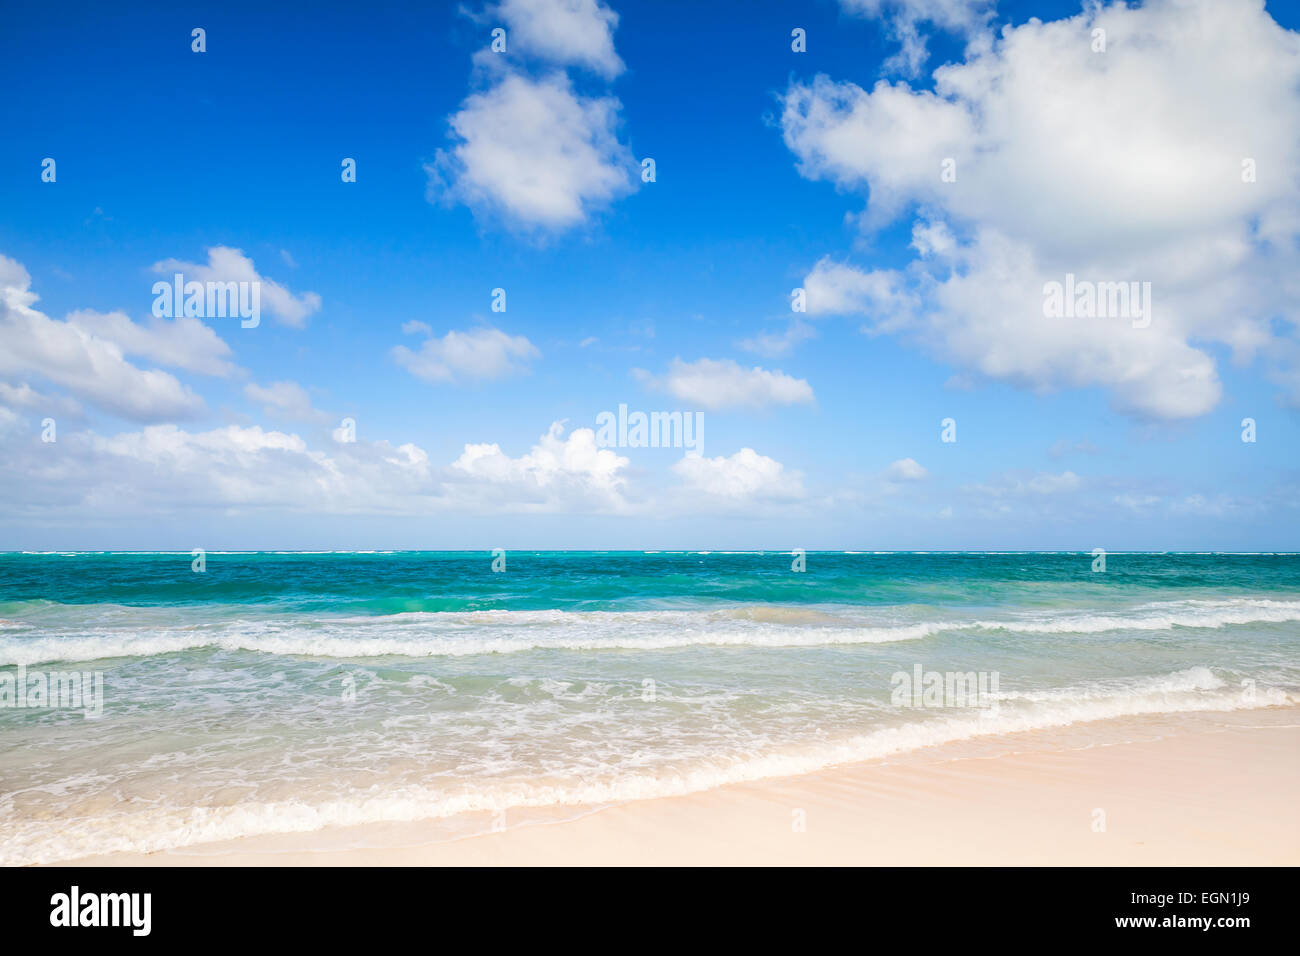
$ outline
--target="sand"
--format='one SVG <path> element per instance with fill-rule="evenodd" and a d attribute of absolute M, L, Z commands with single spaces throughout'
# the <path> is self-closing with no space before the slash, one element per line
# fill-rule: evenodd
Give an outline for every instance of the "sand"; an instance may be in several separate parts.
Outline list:
<path fill-rule="evenodd" d="M 814 774 L 734 785 L 685 796 L 638 801 L 600 809 L 568 808 L 544 822 L 509 820 L 504 830 L 450 840 L 432 823 L 390 824 L 234 840 L 147 854 L 116 854 L 68 862 L 100 865 L 1297 865 L 1300 853 L 1300 711 L 1274 708 L 1267 719 L 1243 717 L 1234 726 L 1177 728 L 1177 732 L 1137 721 L 1090 727 L 1083 742 L 1027 733 L 982 742 L 980 751 L 943 747 L 893 760 L 834 767 Z"/>

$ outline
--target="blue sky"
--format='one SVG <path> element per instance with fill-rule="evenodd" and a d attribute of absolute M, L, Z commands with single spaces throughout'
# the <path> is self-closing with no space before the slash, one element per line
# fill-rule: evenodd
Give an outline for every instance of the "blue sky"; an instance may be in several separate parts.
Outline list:
<path fill-rule="evenodd" d="M 1158 2 L 1138 7 L 941 0 L 739 4 L 510 0 L 502 4 L 343 4 L 271 12 L 252 4 L 142 4 L 126 14 L 95 4 L 9 4 L 0 68 L 10 90 L 0 151 L 0 442 L 0 548 L 974 548 L 1263 550 L 1296 548 L 1300 372 L 1296 334 L 1300 220 L 1300 12 L 1293 4 Z M 228 318 L 154 319 L 152 286 L 177 261 L 199 280 L 249 274 L 263 285 L 263 316 L 255 329 Z M 1041 313 L 1043 281 L 1070 272 L 1099 281 L 1152 282 L 1151 327 L 1130 329 L 1127 318 L 1051 319 Z M 623 403 L 633 410 L 699 412 L 706 423 L 702 450 L 593 447 L 596 416 Z M 792 289 L 807 289 L 808 312 L 791 312 Z M 506 29 L 507 52 L 490 51 L 493 27 Z M 356 421 L 355 443 L 335 433 L 344 417 Z M 343 158 L 356 159 L 357 182 L 341 181 Z M 957 421 L 957 441 L 941 442 L 942 419 Z M 191 51 L 192 28 L 206 30 L 206 52 Z M 956 183 L 939 178 L 945 157 L 955 158 Z M 806 53 L 791 50 L 792 29 L 806 31 Z M 1248 184 L 1237 170 L 1246 156 L 1259 170 Z M 55 182 L 41 181 L 44 158 L 56 160 Z M 644 158 L 655 160 L 655 182 L 640 181 Z M 1248 416 L 1258 440 L 1240 440 Z"/>

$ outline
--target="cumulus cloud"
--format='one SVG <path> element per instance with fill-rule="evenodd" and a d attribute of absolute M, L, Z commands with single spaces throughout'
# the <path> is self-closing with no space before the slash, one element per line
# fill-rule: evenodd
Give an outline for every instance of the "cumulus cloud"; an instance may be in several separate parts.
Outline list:
<path fill-rule="evenodd" d="M 472 379 L 481 380 L 495 379 L 525 371 L 529 361 L 540 357 L 540 351 L 524 336 L 512 336 L 494 327 L 481 327 L 465 331 L 450 330 L 442 338 L 431 337 L 425 340 L 417 352 L 400 345 L 393 348 L 391 354 L 394 360 L 420 379 L 433 383 L 448 383 Z M 407 323 L 420 326 L 429 328 L 422 323 Z M 419 331 L 413 328 L 403 327 L 407 331 Z"/>
<path fill-rule="evenodd" d="M 778 370 L 767 370 L 757 366 L 747 369 L 730 359 L 716 360 L 705 358 L 690 363 L 675 357 L 665 374 L 658 378 L 643 370 L 637 370 L 638 377 L 652 387 L 660 389 L 693 406 L 709 410 L 719 410 L 727 408 L 761 408 L 776 405 L 811 403 L 814 399 L 813 390 L 806 380 L 796 378 Z"/>
<path fill-rule="evenodd" d="M 629 464 L 629 460 L 608 449 L 597 447 L 594 430 L 585 428 L 576 429 L 564 438 L 564 425 L 556 421 L 527 453 L 517 458 L 507 456 L 497 444 L 467 444 L 462 454 L 449 468 L 453 475 L 465 479 L 456 485 L 459 495 L 473 497 L 479 505 L 526 511 L 546 511 L 617 512 L 627 510 L 625 494 L 627 481 L 623 471 Z"/>
<path fill-rule="evenodd" d="M 991 378 L 1005 380 L 1040 391 L 1101 385 L 1109 388 L 1114 406 L 1142 418 L 1177 419 L 1206 414 L 1223 394 L 1213 359 L 1188 341 L 1190 330 L 1153 295 L 1157 317 L 1148 328 L 1135 328 L 1129 320 L 1111 318 L 1073 319 L 1043 317 L 1043 286 L 1052 273 L 1042 266 L 1032 249 L 991 231 L 982 231 L 950 261 L 956 266 L 951 276 L 932 289 L 933 310 L 921 335 L 935 352 Z"/>
<path fill-rule="evenodd" d="M 750 503 L 766 499 L 799 499 L 805 496 L 801 473 L 786 470 L 782 463 L 757 453 L 751 448 L 746 447 L 730 456 L 709 458 L 696 455 L 686 455 L 673 466 L 673 471 L 690 491 L 734 502 Z"/>
<path fill-rule="evenodd" d="M 881 81 L 870 90 L 823 77 L 791 84 L 784 97 L 782 132 L 804 175 L 868 194 L 863 226 L 877 228 L 911 208 L 921 210 L 913 233 L 917 258 L 902 274 L 921 307 L 896 325 L 870 325 L 878 331 L 906 327 L 907 334 L 956 366 L 1037 390 L 1071 387 L 1103 387 L 1118 409 L 1140 418 L 1171 419 L 1202 415 L 1217 404 L 1222 390 L 1207 342 L 1223 343 L 1241 363 L 1267 352 L 1272 378 L 1287 384 L 1300 310 L 1300 175 L 1300 37 L 1279 27 L 1255 0 L 1155 0 L 1138 9 L 1115 4 L 1049 23 L 1032 20 L 968 48 L 966 61 L 935 70 L 933 92 Z M 1151 282 L 1152 322 L 1144 329 L 1120 319 L 1049 319 L 1044 316 L 1043 287 L 1068 275 L 1095 282 Z M 889 277 L 843 264 L 834 275 L 820 262 L 808 279 L 836 311 L 871 314 L 874 301 L 869 291 Z M 1106 52 L 1092 49 L 1092 29 L 1106 30 Z M 1243 182 L 1243 158 L 1262 171 L 1254 182 Z M 953 160 L 954 182 L 940 176 L 945 160 Z"/>
<path fill-rule="evenodd" d="M 906 482 L 923 480 L 929 475 L 928 470 L 910 457 L 894 461 L 886 470 L 886 477 L 889 481 L 898 482 Z"/>
<path fill-rule="evenodd" d="M 586 95 L 576 92 L 566 68 L 582 68 L 610 81 L 625 70 L 612 41 L 619 16 L 598 0 L 503 0 L 476 19 L 481 23 L 504 21 L 507 27 L 507 54 L 482 51 L 474 57 L 473 81 L 477 87 L 448 119 L 451 143 L 425 166 L 429 202 L 466 203 L 478 216 L 496 219 L 524 233 L 554 234 L 586 223 L 593 215 L 637 187 L 636 163 L 628 147 L 619 141 L 621 102 L 611 95 Z"/>
<path fill-rule="evenodd" d="M 582 66 L 610 80 L 626 68 L 614 49 L 613 37 L 619 18 L 615 12 L 597 0 L 504 0 L 489 11 L 506 23 L 509 52 L 537 58 L 553 64 Z"/>
<path fill-rule="evenodd" d="M 807 312 L 812 315 L 829 314 L 864 313 L 874 317 L 877 327 L 884 328 L 905 320 L 918 303 L 917 296 L 906 287 L 904 276 L 894 270 L 879 270 L 863 271 L 846 264 L 834 262 L 824 256 L 804 279 Z"/>
<path fill-rule="evenodd" d="M 20 378 L 40 378 L 63 389 L 76 398 L 124 418 L 139 421 L 192 418 L 205 407 L 200 397 L 170 374 L 159 369 L 141 369 L 123 357 L 127 350 L 152 357 L 169 356 L 176 359 L 182 343 L 193 343 L 197 349 L 195 361 L 218 371 L 225 369 L 220 356 L 225 354 L 210 331 L 184 322 L 139 327 L 124 316 L 81 313 L 64 321 L 52 319 L 33 307 L 39 296 L 30 290 L 31 279 L 23 265 L 0 254 L 0 379 L 12 384 Z M 124 338 L 125 348 L 110 335 Z M 25 380 L 19 388 L 31 389 Z"/>
<path fill-rule="evenodd" d="M 295 295 L 282 285 L 258 273 L 251 258 L 245 256 L 241 250 L 223 246 L 207 248 L 208 262 L 204 264 L 168 259 L 154 264 L 152 268 L 155 273 L 169 276 L 179 272 L 184 275 L 185 281 L 212 282 L 255 282 L 260 284 L 260 303 L 262 308 L 283 324 L 297 328 L 303 327 L 308 317 L 321 307 L 321 297 L 313 291 Z"/>
<path fill-rule="evenodd" d="M 499 214 L 509 223 L 527 229 L 560 230 L 582 224 L 591 213 L 634 189 L 633 156 L 617 138 L 620 104 L 614 97 L 588 97 L 577 94 L 563 72 L 538 79 L 510 73 L 486 91 L 471 94 L 448 122 L 456 143 L 427 165 L 431 197 L 464 202 L 478 211 Z"/>

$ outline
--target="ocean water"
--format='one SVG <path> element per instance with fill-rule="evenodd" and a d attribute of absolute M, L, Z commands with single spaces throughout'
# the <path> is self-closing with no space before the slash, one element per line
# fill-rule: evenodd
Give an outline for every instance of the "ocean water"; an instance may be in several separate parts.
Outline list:
<path fill-rule="evenodd" d="M 1157 720 L 1161 728 L 1283 715 L 1300 700 L 1300 556 L 1292 554 L 1110 554 L 1101 573 L 1087 553 L 809 553 L 801 574 L 785 552 L 517 552 L 497 574 L 487 552 L 309 553 L 207 553 L 205 573 L 194 573 L 189 553 L 0 553 L 0 864 L 46 862 L 112 851 L 184 847 L 246 835 L 300 832 L 353 824 L 421 820 L 505 822 L 536 808 L 580 808 L 805 772 L 857 760 L 894 759 L 956 742 L 1013 741 L 1021 731 L 1050 731 L 1081 745 L 1116 718 Z M 102 708 L 40 706 L 18 696 L 19 667 L 27 688 L 72 672 L 101 675 Z M 978 694 L 964 694 L 950 675 L 969 675 Z"/>

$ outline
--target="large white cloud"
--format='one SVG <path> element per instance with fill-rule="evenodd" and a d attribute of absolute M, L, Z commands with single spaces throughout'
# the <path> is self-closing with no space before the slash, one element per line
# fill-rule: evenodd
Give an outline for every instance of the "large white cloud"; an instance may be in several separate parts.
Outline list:
<path fill-rule="evenodd" d="M 620 103 L 611 96 L 591 97 L 577 94 L 563 72 L 537 79 L 509 73 L 485 91 L 471 94 L 448 122 L 456 143 L 425 168 L 430 178 L 430 199 L 447 198 L 467 203 L 477 210 L 499 215 L 511 224 L 526 229 L 559 230 L 582 224 L 592 212 L 634 189 L 633 156 L 617 137 Z"/>
<path fill-rule="evenodd" d="M 31 277 L 20 263 L 0 255 L 0 379 L 15 390 L 7 394 L 29 398 L 40 393 L 26 379 L 42 379 L 59 387 L 76 398 L 111 413 L 140 422 L 194 417 L 205 407 L 202 399 L 167 371 L 139 368 L 124 357 L 127 351 L 220 373 L 228 369 L 222 357 L 226 352 L 219 339 L 199 323 L 163 323 L 141 326 L 120 315 L 77 313 L 63 321 L 53 319 L 33 307 L 38 297 L 31 289 Z M 185 355 L 186 343 L 194 348 L 193 355 Z"/>
<path fill-rule="evenodd" d="M 1294 327 L 1300 295 L 1300 136 L 1300 37 L 1276 25 L 1257 0 L 1155 0 L 1140 9 L 1114 5 L 1055 22 L 1030 21 L 968 51 L 967 61 L 935 70 L 934 92 L 881 82 L 870 90 L 824 78 L 790 85 L 784 99 L 783 133 L 804 174 L 869 194 L 864 226 L 877 227 L 908 209 L 919 209 L 910 288 L 924 300 L 892 318 L 955 365 L 1038 389 L 1097 386 L 1107 389 L 1118 408 L 1144 418 L 1178 418 L 1203 414 L 1219 400 L 1222 389 L 1206 342 L 1223 342 L 1241 362 L 1267 351 L 1273 376 L 1293 383 Z M 1043 314 L 1043 286 L 1068 274 L 1090 281 L 1151 282 L 1152 323 L 1143 329 L 1117 319 L 1048 319 Z M 858 278 L 841 274 L 832 289 L 868 291 L 888 277 L 861 269 Z M 869 296 L 835 302 L 840 311 L 871 313 Z M 1105 30 L 1106 52 L 1094 52 L 1093 29 Z M 1253 161 L 1258 181 L 1243 182 L 1243 160 Z M 940 176 L 950 158 L 956 181 Z M 1280 316 L 1292 324 L 1279 330 L 1269 325 Z"/>
<path fill-rule="evenodd" d="M 776 405 L 811 403 L 814 399 L 813 390 L 806 380 L 796 378 L 779 370 L 768 370 L 761 367 L 745 368 L 731 359 L 719 360 L 703 358 L 690 363 L 675 357 L 664 375 L 657 377 L 638 369 L 638 377 L 652 387 L 661 389 L 694 407 L 710 410 L 733 408 L 761 408 Z"/>
<path fill-rule="evenodd" d="M 480 380 L 495 379 L 525 371 L 527 362 L 540 357 L 540 352 L 525 336 L 512 336 L 494 327 L 481 327 L 463 331 L 451 330 L 440 338 L 431 336 L 425 339 L 417 352 L 402 346 L 393 347 L 391 354 L 393 359 L 417 377 L 432 383 L 448 383 L 467 379 Z M 403 324 L 404 331 L 428 333 L 428 325 L 416 322 Z"/>

